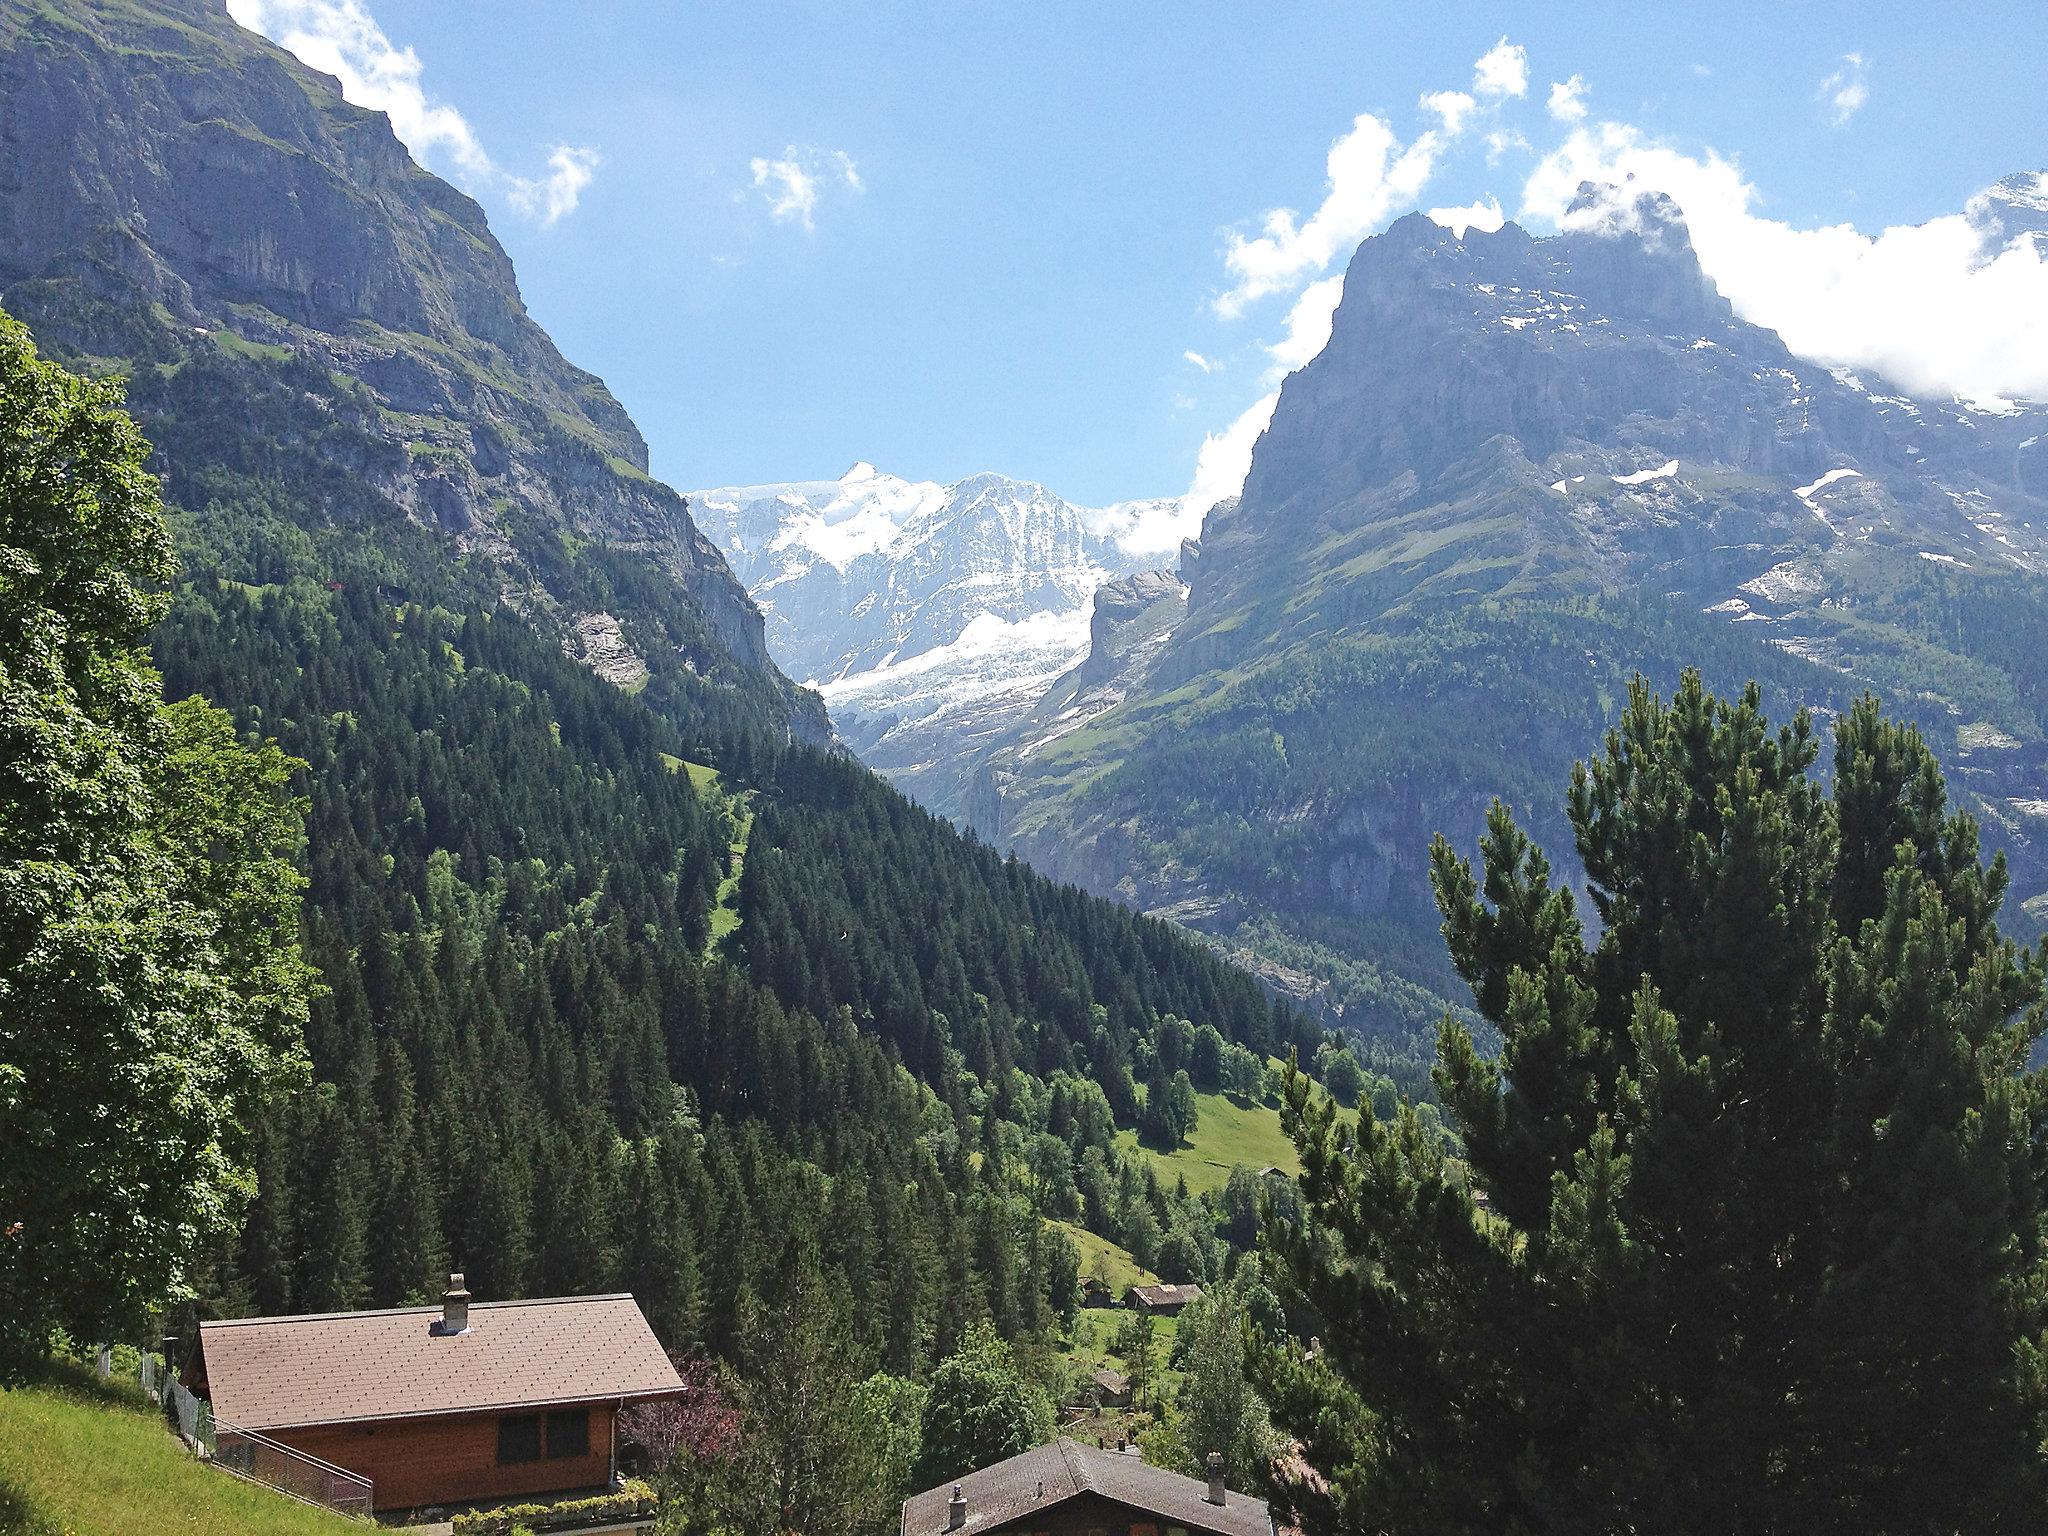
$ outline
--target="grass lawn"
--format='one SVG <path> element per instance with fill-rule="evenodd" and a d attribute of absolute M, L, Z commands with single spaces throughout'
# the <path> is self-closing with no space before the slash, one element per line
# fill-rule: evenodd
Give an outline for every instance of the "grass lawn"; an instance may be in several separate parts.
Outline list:
<path fill-rule="evenodd" d="M 1120 1300 L 1125 1289 L 1134 1284 L 1158 1284 L 1159 1276 L 1141 1266 L 1126 1249 L 1074 1223 L 1055 1221 L 1048 1224 L 1062 1229 L 1075 1245 L 1080 1255 L 1079 1273 L 1084 1280 L 1092 1276 L 1102 1279 Z"/>
<path fill-rule="evenodd" d="M 712 766 L 684 760 L 666 752 L 658 754 L 669 772 L 686 771 L 694 791 L 705 799 L 726 804 L 733 817 L 734 833 L 730 846 L 732 854 L 731 872 L 720 884 L 715 905 L 710 915 L 710 943 L 715 948 L 724 943 L 740 926 L 737 893 L 753 817 L 745 796 L 731 797 L 725 791 L 719 771 Z"/>
<path fill-rule="evenodd" d="M 0 1532 L 10 1536 L 327 1536 L 363 1536 L 365 1524 L 317 1509 L 198 1462 L 165 1425 L 159 1413 L 137 1391 L 101 1385 L 83 1368 L 58 1365 L 36 1384 L 0 1392 Z"/>
<path fill-rule="evenodd" d="M 730 846 L 731 856 L 730 873 L 720 882 L 716 903 L 710 914 L 710 940 L 714 949 L 723 943 L 740 928 L 741 917 L 738 907 L 738 890 L 753 819 L 752 811 L 745 799 L 735 799 L 728 802 L 732 814 L 734 831 Z"/>
<path fill-rule="evenodd" d="M 1290 1174 L 1299 1174 L 1301 1165 L 1293 1143 L 1282 1128 L 1279 1109 L 1261 1104 L 1241 1107 L 1222 1094 L 1197 1093 L 1198 1120 L 1189 1142 L 1170 1154 L 1145 1148 L 1163 1184 L 1170 1187 L 1183 1176 L 1191 1193 L 1222 1190 L 1233 1166 L 1240 1164 L 1254 1171 L 1270 1165 Z M 1125 1147 L 1138 1147 L 1134 1131 L 1119 1132 L 1118 1139 Z"/>

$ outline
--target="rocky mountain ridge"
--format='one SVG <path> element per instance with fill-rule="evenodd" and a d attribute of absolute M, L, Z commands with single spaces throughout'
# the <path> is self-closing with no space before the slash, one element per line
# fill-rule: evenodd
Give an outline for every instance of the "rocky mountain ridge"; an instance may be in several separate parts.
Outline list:
<path fill-rule="evenodd" d="M 985 472 L 948 485 L 903 480 L 862 462 L 837 480 L 718 488 L 692 493 L 694 512 L 766 615 L 769 647 L 783 666 L 821 691 L 841 737 L 867 761 L 936 811 L 954 812 L 966 762 L 1034 704 L 1088 649 L 1089 602 L 1104 583 L 1142 567 L 1151 555 L 1131 532 L 1171 503 L 1130 503 L 1102 509 L 1080 508 L 1034 483 Z"/>
<path fill-rule="evenodd" d="M 24 3 L 0 5 L 0 295 L 47 347 L 85 367 L 176 369 L 190 356 L 309 369 L 351 385 L 351 404 L 310 413 L 300 429 L 316 439 L 345 416 L 354 476 L 450 542 L 500 569 L 505 600 L 616 682 L 639 683 L 650 665 L 749 675 L 777 694 L 797 728 L 821 736 L 824 716 L 773 671 L 759 614 L 675 491 L 648 477 L 645 441 L 600 379 L 568 363 L 526 312 L 510 262 L 475 201 L 413 163 L 385 116 L 346 103 L 337 82 L 233 23 L 218 0 L 170 0 L 153 8 L 91 0 L 59 11 Z M 640 655 L 625 632 L 636 617 L 607 582 L 569 579 L 577 549 L 593 545 L 657 574 L 636 598 L 672 655 Z"/>
<path fill-rule="evenodd" d="M 1163 609 L 1141 647 L 1119 627 L 986 757 L 964 802 L 977 830 L 1053 871 L 1324 976 L 1368 1014 L 1410 982 L 1443 986 L 1423 855 L 1435 830 L 1469 847 L 1492 794 L 1507 794 L 1569 859 L 1556 809 L 1566 770 L 1612 718 L 1636 665 L 1665 687 L 1692 661 L 1724 688 L 1758 676 L 1780 715 L 1800 703 L 1831 711 L 1864 686 L 1921 719 L 2017 871 L 2022 926 L 2048 919 L 2048 697 L 2037 678 L 2048 639 L 2048 410 L 2020 403 L 1916 400 L 1876 379 L 1799 360 L 1772 333 L 1739 320 L 1700 270 L 1676 206 L 1630 189 L 1586 189 L 1571 232 L 1539 239 L 1512 225 L 1462 238 L 1417 215 L 1364 242 L 1351 263 L 1326 350 L 1286 381 L 1239 500 L 1215 508 L 1183 561 L 1185 612 Z M 2013 178 L 1972 206 L 1995 242 L 2035 239 L 2032 178 Z M 1425 1013 L 1404 996 L 1381 1015 L 1418 1028 Z"/>

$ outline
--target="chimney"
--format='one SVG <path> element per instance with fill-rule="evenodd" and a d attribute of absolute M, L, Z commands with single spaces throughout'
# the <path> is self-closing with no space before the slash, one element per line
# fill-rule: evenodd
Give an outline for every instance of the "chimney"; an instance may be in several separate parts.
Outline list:
<path fill-rule="evenodd" d="M 451 1272 L 443 1299 L 442 1317 L 432 1330 L 437 1335 L 457 1335 L 467 1332 L 470 1294 L 465 1287 L 463 1272 Z"/>
<path fill-rule="evenodd" d="M 1206 1458 L 1208 1481 L 1207 1502 L 1220 1507 L 1226 1503 L 1226 1487 L 1224 1462 L 1219 1452 L 1211 1451 Z"/>
<path fill-rule="evenodd" d="M 965 1525 L 967 1517 L 967 1504 L 961 1484 L 956 1483 L 953 1487 L 948 1507 L 948 1520 L 947 1531 L 958 1530 Z"/>

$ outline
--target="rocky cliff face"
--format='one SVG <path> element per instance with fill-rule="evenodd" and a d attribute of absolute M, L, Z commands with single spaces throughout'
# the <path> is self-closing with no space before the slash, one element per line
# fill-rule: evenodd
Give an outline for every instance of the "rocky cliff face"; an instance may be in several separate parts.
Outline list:
<path fill-rule="evenodd" d="M 1914 400 L 1879 380 L 1798 360 L 1774 334 L 1738 320 L 1699 269 L 1680 212 L 1663 198 L 1588 187 L 1574 232 L 1540 240 L 1513 226 L 1461 238 L 1416 215 L 1363 244 L 1350 265 L 1327 349 L 1286 381 L 1239 500 L 1215 508 L 1181 567 L 1188 591 L 1165 632 L 1117 656 L 1118 628 L 983 762 L 967 805 L 977 826 L 1045 867 L 1323 974 L 1370 1015 L 1392 977 L 1445 983 L 1423 853 L 1436 830 L 1470 847 L 1492 795 L 1508 796 L 1569 870 L 1569 839 L 1556 814 L 1569 762 L 1593 748 L 1638 668 L 1667 688 L 1688 662 L 1726 689 L 1760 677 L 1773 709 L 1834 708 L 1866 686 L 1924 723 L 1995 840 L 2014 852 L 2018 927 L 2048 922 L 2048 779 L 2034 765 L 2048 740 L 2048 690 L 2034 680 L 2048 638 L 2048 409 L 2018 403 Z M 1972 206 L 1990 249 L 2044 237 L 2040 180 L 2007 181 Z"/>
<path fill-rule="evenodd" d="M 1725 599 L 1797 550 L 1834 560 L 1874 546 L 1993 570 L 2048 571 L 2048 469 L 2035 413 L 1910 400 L 1883 386 L 1796 360 L 1773 333 L 1737 320 L 1700 271 L 1677 209 L 1658 196 L 1613 205 L 1605 227 L 1537 241 L 1513 225 L 1461 239 L 1417 214 L 1363 245 L 1349 272 L 1328 348 L 1287 382 L 1236 509 L 1206 526 L 1190 616 L 1199 629 L 1237 618 L 1237 646 L 1265 646 L 1289 630 L 1331 628 L 1332 613 L 1286 598 L 1290 613 L 1275 612 L 1274 558 L 1313 589 L 1342 588 L 1342 623 L 1450 596 L 1598 589 L 1645 580 Z M 2000 497 L 2007 514 L 1989 519 L 1970 510 L 1978 496 Z"/>
<path fill-rule="evenodd" d="M 257 362 L 290 358 L 357 382 L 368 392 L 370 428 L 394 450 L 360 466 L 381 492 L 464 550 L 500 564 L 509 601 L 557 627 L 572 654 L 603 653 L 623 678 L 648 658 L 623 659 L 617 623 L 551 574 L 541 544 L 595 542 L 651 566 L 704 633 L 691 667 L 772 671 L 760 617 L 677 493 L 647 477 L 645 441 L 600 380 L 568 363 L 525 311 L 510 262 L 474 201 L 414 164 L 382 115 L 346 104 L 336 83 L 231 22 L 219 0 L 89 1 L 61 9 L 10 0 L 0 6 L 0 295 L 51 350 L 88 362 L 175 367 L 181 357 L 211 347 Z M 779 682 L 799 723 L 821 731 L 822 715 Z M 611 637 L 591 651 L 576 627 Z"/>

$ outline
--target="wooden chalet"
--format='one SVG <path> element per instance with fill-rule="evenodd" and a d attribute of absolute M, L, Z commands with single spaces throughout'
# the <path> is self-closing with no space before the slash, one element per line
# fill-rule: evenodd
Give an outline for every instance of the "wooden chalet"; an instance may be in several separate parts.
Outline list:
<path fill-rule="evenodd" d="M 1132 1388 L 1128 1377 L 1121 1373 L 1105 1367 L 1091 1372 L 1093 1393 L 1099 1406 L 1103 1408 L 1129 1408 L 1132 1402 Z"/>
<path fill-rule="evenodd" d="M 679 1397 L 684 1387 L 630 1294 L 474 1304 L 456 1273 L 440 1306 L 204 1322 L 189 1379 L 193 1390 L 210 1401 L 217 1428 L 252 1432 L 372 1481 L 375 1513 L 511 1499 L 564 1497 L 606 1490 L 616 1472 L 615 1415 L 627 1403 Z"/>
<path fill-rule="evenodd" d="M 1131 1309 L 1159 1316 L 1174 1316 L 1204 1293 L 1198 1284 L 1163 1283 L 1154 1285 L 1134 1285 L 1126 1292 L 1126 1303 Z"/>
<path fill-rule="evenodd" d="M 1274 1536 L 1274 1525 L 1265 1501 L 1227 1491 L 1220 1456 L 1210 1455 L 1208 1483 L 1147 1465 L 1135 1452 L 1099 1449 L 1063 1438 L 909 1498 L 902 1507 L 899 1536 L 1153 1536 Z"/>
<path fill-rule="evenodd" d="M 1081 1290 L 1081 1306 L 1091 1308 L 1110 1308 L 1115 1306 L 1115 1295 L 1112 1289 L 1105 1281 L 1092 1276 L 1083 1280 Z"/>

